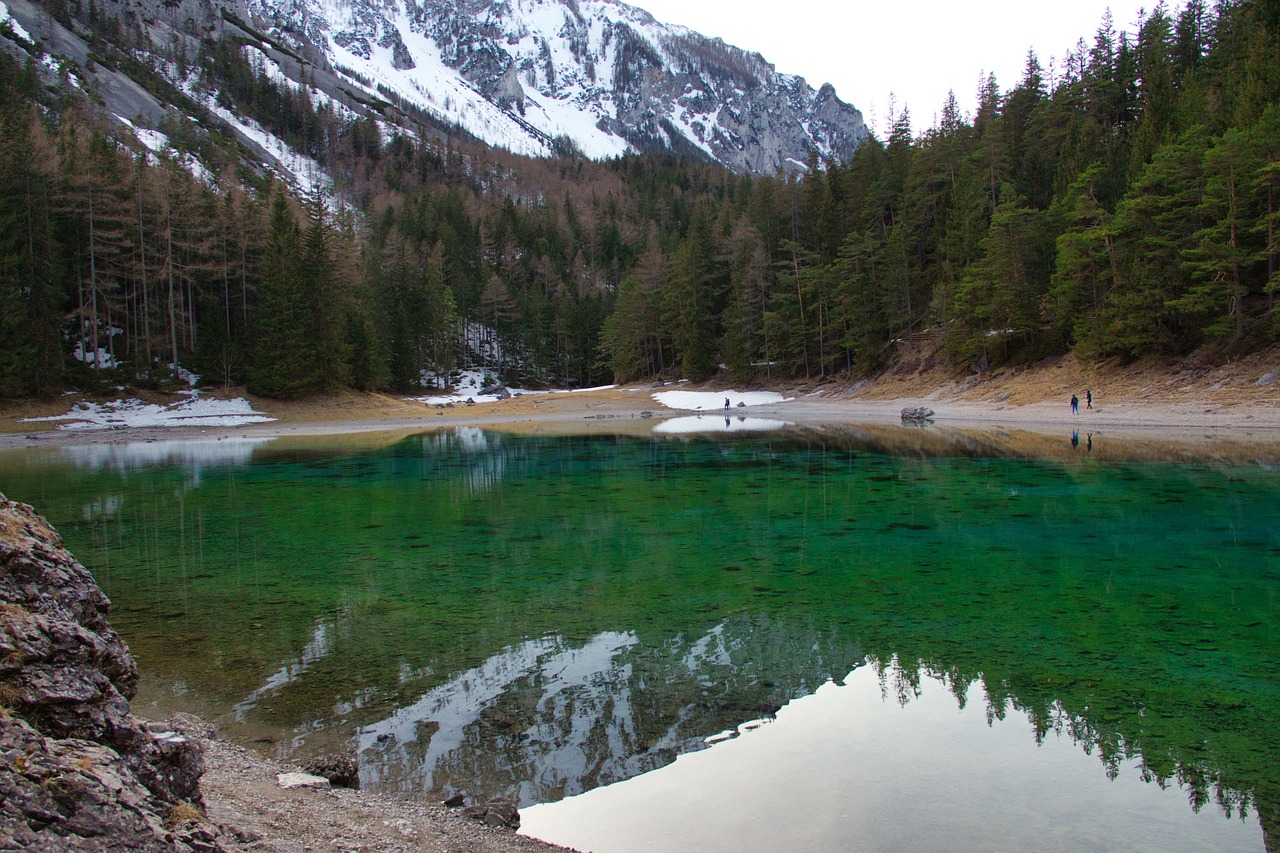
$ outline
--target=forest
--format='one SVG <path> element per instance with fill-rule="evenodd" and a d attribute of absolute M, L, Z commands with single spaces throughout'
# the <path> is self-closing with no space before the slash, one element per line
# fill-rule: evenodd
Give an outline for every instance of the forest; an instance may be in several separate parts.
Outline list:
<path fill-rule="evenodd" d="M 656 377 L 704 380 L 723 370 L 734 381 L 874 375 L 904 342 L 932 341 L 947 365 L 977 371 L 1071 352 L 1085 360 L 1175 359 L 1197 352 L 1222 361 L 1280 340 L 1280 5 L 1276 0 L 1192 0 L 1178 10 L 1159 5 L 1126 33 L 1109 19 L 1049 69 L 1029 53 L 1022 79 L 1006 90 L 992 77 L 979 81 L 976 113 L 963 116 L 953 94 L 930 129 L 916 135 L 905 107 L 846 163 L 810 161 L 804 173 L 751 177 L 670 155 L 631 155 L 608 161 L 522 158 L 446 131 L 433 138 L 385 137 L 373 120 L 343 117 L 261 74 L 235 40 L 207 41 L 198 56 L 178 58 L 206 87 L 323 166 L 333 186 L 305 193 L 241 165 L 231 136 L 175 115 L 162 129 L 182 157 L 157 157 L 79 98 L 49 90 L 32 67 L 0 53 L 0 398 L 47 396 L 68 388 L 173 387 L 182 366 L 212 386 L 240 385 L 265 397 L 296 398 L 345 388 L 414 391 L 485 354 L 483 366 L 508 383 L 565 387 Z M 146 69 L 134 37 L 88 14 L 97 53 Z"/>

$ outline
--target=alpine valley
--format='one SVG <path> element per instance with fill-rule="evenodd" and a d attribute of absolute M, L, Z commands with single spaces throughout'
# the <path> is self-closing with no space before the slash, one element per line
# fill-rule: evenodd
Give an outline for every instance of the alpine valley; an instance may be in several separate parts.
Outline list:
<path fill-rule="evenodd" d="M 906 108 L 890 117 L 880 139 L 834 91 L 776 71 L 763 57 L 657 21 L 640 9 L 607 0 L 0 0 L 0 399 L 49 397 L 69 389 L 110 393 L 123 386 L 170 393 L 191 380 L 271 398 L 298 398 L 348 389 L 408 393 L 458 382 L 468 367 L 516 388 L 581 387 L 641 380 L 860 381 L 890 369 L 951 371 L 957 377 L 1072 355 L 1084 362 L 1199 359 L 1218 365 L 1280 344 L 1280 6 L 1272 0 L 1158 6 L 1127 33 L 1106 16 L 1095 33 L 1047 70 L 1032 52 L 1010 88 L 986 78 L 970 115 L 949 96 L 934 126 L 917 134 Z"/>

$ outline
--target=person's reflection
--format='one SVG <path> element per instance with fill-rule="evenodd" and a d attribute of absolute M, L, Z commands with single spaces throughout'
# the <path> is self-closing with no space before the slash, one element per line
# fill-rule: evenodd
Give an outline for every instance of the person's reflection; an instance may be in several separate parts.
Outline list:
<path fill-rule="evenodd" d="M 1071 441 L 1072 448 L 1077 450 L 1079 443 L 1078 430 L 1073 430 Z"/>
<path fill-rule="evenodd" d="M 1091 452 L 1092 448 L 1092 433 L 1088 433 L 1086 441 L 1086 450 Z"/>
<path fill-rule="evenodd" d="M 727 416 L 725 418 L 725 426 L 728 430 L 731 426 L 731 418 Z"/>

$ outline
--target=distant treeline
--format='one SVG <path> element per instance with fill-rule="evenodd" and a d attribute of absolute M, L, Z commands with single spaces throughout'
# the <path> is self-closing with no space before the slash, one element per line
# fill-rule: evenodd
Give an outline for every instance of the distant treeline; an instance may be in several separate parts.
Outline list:
<path fill-rule="evenodd" d="M 846 164 L 811 162 L 805 176 L 745 177 L 673 157 L 628 156 L 609 162 L 522 158 L 460 137 L 383 139 L 374 121 L 340 114 L 268 79 L 233 42 L 208 42 L 196 58 L 170 57 L 221 91 L 220 101 L 289 140 L 334 178 L 332 193 L 303 197 L 242 169 L 231 136 L 175 117 L 163 128 L 173 145 L 222 174 L 201 184 L 178 159 L 157 160 L 82 103 L 50 93 L 32 69 L 0 50 L 0 396 L 41 395 L 72 385 L 166 383 L 181 363 L 215 383 L 242 383 L 265 396 L 299 396 L 342 387 L 414 389 L 425 372 L 445 372 L 467 356 L 463 330 L 482 328 L 495 339 L 489 366 L 510 380 L 580 385 L 661 375 L 704 379 L 724 365 L 735 379 L 871 373 L 886 364 L 900 340 L 934 339 L 951 364 L 982 367 L 1074 351 L 1084 358 L 1174 357 L 1206 348 L 1224 358 L 1280 339 L 1275 297 L 1280 278 L 1280 2 L 1256 0 L 1155 8 L 1134 34 L 1116 32 L 1109 19 L 1050 73 L 1030 54 L 1020 83 L 1003 93 L 993 77 L 981 83 L 976 115 L 964 116 L 951 96 L 933 127 L 916 139 L 905 108 L 882 140 L 871 140 Z M 141 44 L 114 19 L 96 29 L 95 54 L 158 89 L 167 85 L 117 43 Z"/>

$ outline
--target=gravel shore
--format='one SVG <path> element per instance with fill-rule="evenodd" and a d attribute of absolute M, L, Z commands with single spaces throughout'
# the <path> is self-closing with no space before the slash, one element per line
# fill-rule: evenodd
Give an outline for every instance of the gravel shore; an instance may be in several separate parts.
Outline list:
<path fill-rule="evenodd" d="M 444 806 L 416 803 L 387 796 L 339 788 L 324 790 L 306 788 L 282 789 L 277 774 L 300 771 L 297 767 L 278 764 L 247 749 L 212 737 L 201 738 L 207 768 L 201 784 L 209 820 L 219 826 L 235 828 L 219 840 L 227 847 L 275 853 L 304 853 L 310 851 L 401 853 L 544 853 L 568 850 L 462 817 Z"/>

